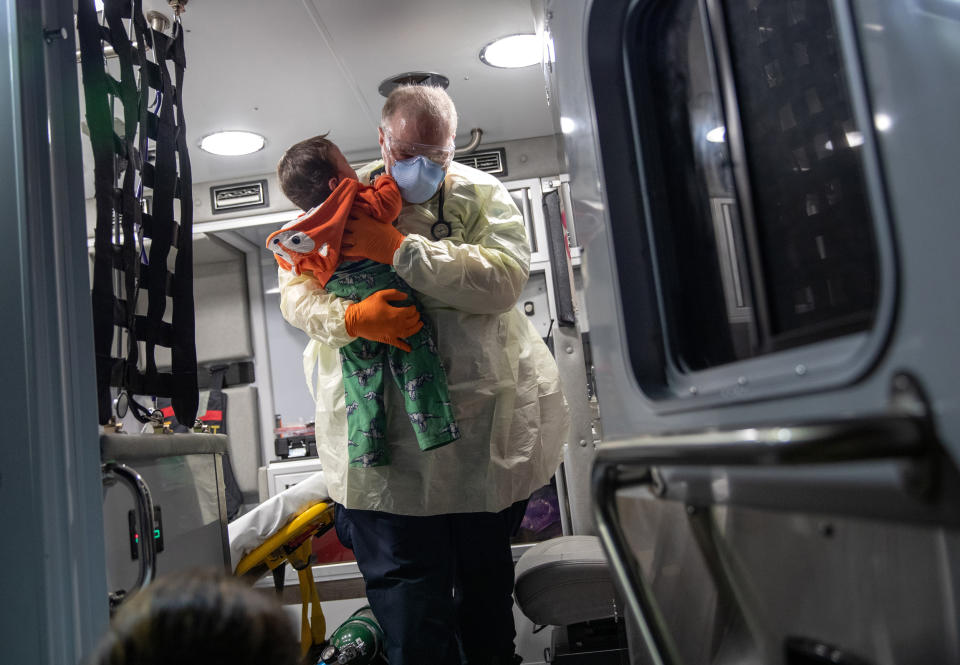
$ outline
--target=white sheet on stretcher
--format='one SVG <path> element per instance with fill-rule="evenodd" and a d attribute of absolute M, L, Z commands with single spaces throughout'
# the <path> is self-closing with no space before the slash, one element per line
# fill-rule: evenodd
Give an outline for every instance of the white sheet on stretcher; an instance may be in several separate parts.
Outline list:
<path fill-rule="evenodd" d="M 243 558 L 307 508 L 319 502 L 330 501 L 322 471 L 314 474 L 304 480 L 263 502 L 256 508 L 234 520 L 228 526 L 232 570 L 236 570 L 237 565 Z"/>

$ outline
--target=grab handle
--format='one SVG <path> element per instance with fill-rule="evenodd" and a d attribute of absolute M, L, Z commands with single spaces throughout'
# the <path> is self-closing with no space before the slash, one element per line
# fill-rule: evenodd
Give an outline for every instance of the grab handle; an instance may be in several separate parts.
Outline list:
<path fill-rule="evenodd" d="M 627 545 L 616 504 L 616 492 L 623 487 L 653 484 L 655 479 L 650 466 L 747 466 L 760 467 L 804 465 L 919 457 L 928 451 L 933 435 L 929 423 L 923 418 L 899 415 L 883 415 L 874 417 L 810 424 L 717 430 L 640 437 L 602 444 L 598 447 L 592 473 L 593 507 L 600 538 L 610 559 L 613 572 L 637 621 L 654 665 L 681 665 L 678 652 L 649 585 L 641 573 L 638 563 Z"/>
<path fill-rule="evenodd" d="M 149 488 L 139 473 L 125 464 L 114 462 L 107 462 L 102 465 L 102 479 L 105 486 L 118 481 L 129 487 L 135 498 L 137 519 L 140 526 L 141 536 L 138 540 L 139 554 L 139 567 L 137 580 L 131 590 L 111 592 L 110 597 L 111 608 L 116 607 L 129 594 L 149 584 L 156 575 L 156 544 L 153 537 L 154 523 L 154 505 Z"/>

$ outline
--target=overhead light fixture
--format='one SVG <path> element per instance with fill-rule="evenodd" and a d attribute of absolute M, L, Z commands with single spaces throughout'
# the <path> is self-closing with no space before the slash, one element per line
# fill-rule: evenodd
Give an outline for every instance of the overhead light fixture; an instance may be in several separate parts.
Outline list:
<path fill-rule="evenodd" d="M 503 37 L 488 44 L 481 49 L 479 57 L 481 61 L 490 66 L 501 68 L 517 68 L 531 66 L 541 62 L 543 51 L 541 40 L 536 34 L 516 34 Z"/>
<path fill-rule="evenodd" d="M 216 132 L 203 137 L 200 142 L 200 147 L 203 151 L 220 156 L 238 156 L 254 153 L 262 149 L 265 144 L 265 137 L 252 132 L 232 130 Z"/>
<path fill-rule="evenodd" d="M 719 126 L 712 129 L 707 132 L 705 137 L 708 142 L 719 143 L 725 142 L 725 126 Z"/>
<path fill-rule="evenodd" d="M 892 126 L 893 122 L 891 116 L 885 113 L 877 113 L 874 118 L 875 126 L 877 130 L 881 131 L 885 131 L 889 130 Z"/>

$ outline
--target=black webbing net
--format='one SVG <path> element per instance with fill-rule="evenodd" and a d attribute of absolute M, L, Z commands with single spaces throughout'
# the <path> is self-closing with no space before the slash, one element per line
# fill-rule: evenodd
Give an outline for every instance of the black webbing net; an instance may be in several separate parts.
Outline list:
<path fill-rule="evenodd" d="M 78 21 L 87 122 L 94 159 L 96 206 L 95 249 L 92 295 L 100 424 L 106 424 L 111 416 L 111 386 L 128 394 L 169 397 L 179 422 L 193 424 L 198 406 L 192 263 L 192 183 L 181 94 L 185 61 L 182 26 L 177 18 L 169 35 L 150 29 L 143 15 L 141 0 L 105 0 L 102 22 L 92 0 L 79 0 Z M 170 348 L 172 372 L 157 371 L 156 347 Z M 147 409 L 130 400 L 135 417 L 145 422 Z M 105 44 L 111 46 L 117 58 L 108 68 L 104 53 Z M 111 71 L 119 71 L 119 81 Z"/>

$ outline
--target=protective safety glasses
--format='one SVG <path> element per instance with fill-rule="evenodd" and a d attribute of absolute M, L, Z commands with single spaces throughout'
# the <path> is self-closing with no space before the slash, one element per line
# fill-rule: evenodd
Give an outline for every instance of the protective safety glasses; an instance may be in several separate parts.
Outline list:
<path fill-rule="evenodd" d="M 439 145 L 417 143 L 397 140 L 388 132 L 384 131 L 385 145 L 391 157 L 396 161 L 402 161 L 419 155 L 423 156 L 444 168 L 448 167 L 454 156 L 455 146 L 451 144 L 445 146 Z"/>

